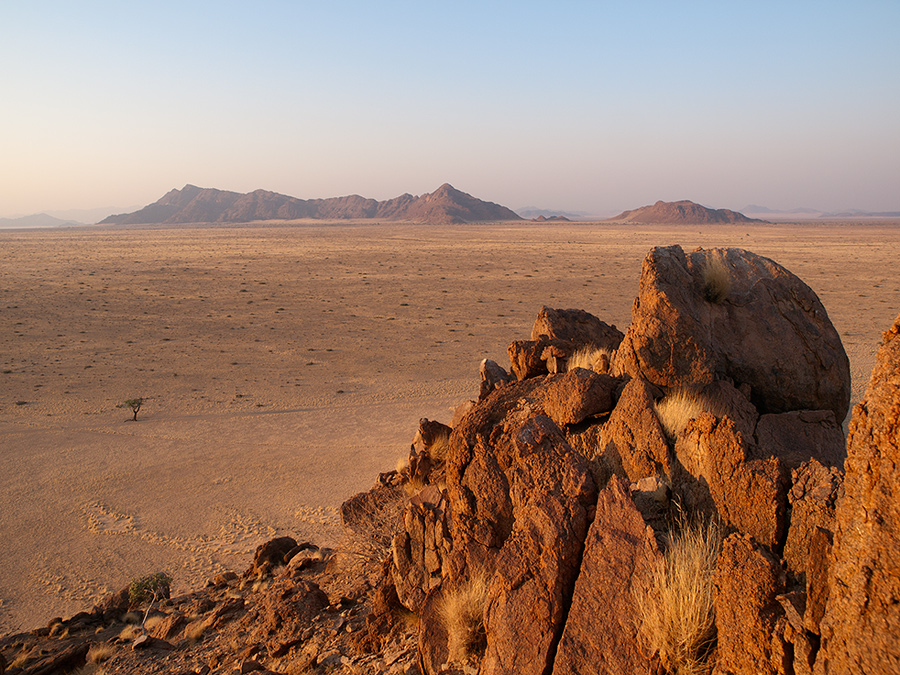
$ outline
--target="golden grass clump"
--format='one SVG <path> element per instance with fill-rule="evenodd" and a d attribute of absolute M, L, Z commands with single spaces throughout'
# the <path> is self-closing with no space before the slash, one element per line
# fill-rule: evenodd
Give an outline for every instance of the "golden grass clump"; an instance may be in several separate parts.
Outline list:
<path fill-rule="evenodd" d="M 689 389 L 674 389 L 662 399 L 654 403 L 654 409 L 666 435 L 670 440 L 674 440 L 684 429 L 689 421 L 696 418 L 704 411 L 715 414 L 714 405 L 697 391 Z"/>
<path fill-rule="evenodd" d="M 428 455 L 434 462 L 445 462 L 449 450 L 450 430 L 445 430 L 440 433 L 436 434 L 426 449 Z"/>
<path fill-rule="evenodd" d="M 731 288 L 731 274 L 723 258 L 712 254 L 707 257 L 703 267 L 704 292 L 707 300 L 714 303 L 722 303 L 727 297 Z"/>
<path fill-rule="evenodd" d="M 582 368 L 600 373 L 605 373 L 610 370 L 613 358 L 613 352 L 606 348 L 590 345 L 580 348 L 573 352 L 569 357 L 566 364 L 567 372 L 577 368 Z"/>
<path fill-rule="evenodd" d="M 672 536 L 662 561 L 655 570 L 653 591 L 637 599 L 641 617 L 641 634 L 652 650 L 659 653 L 661 663 L 668 672 L 678 675 L 706 675 L 712 669 L 707 659 L 715 640 L 714 584 L 713 575 L 723 536 L 722 528 L 716 520 L 685 525 Z"/>
<path fill-rule="evenodd" d="M 449 662 L 464 663 L 472 656 L 478 653 L 484 647 L 485 631 L 483 620 L 484 605 L 487 597 L 488 581 L 483 575 L 475 575 L 455 588 L 446 592 L 441 599 L 440 611 L 448 636 Z"/>
<path fill-rule="evenodd" d="M 95 644 L 90 647 L 86 658 L 89 663 L 101 663 L 113 657 L 116 653 L 116 649 L 114 646 L 107 644 Z"/>

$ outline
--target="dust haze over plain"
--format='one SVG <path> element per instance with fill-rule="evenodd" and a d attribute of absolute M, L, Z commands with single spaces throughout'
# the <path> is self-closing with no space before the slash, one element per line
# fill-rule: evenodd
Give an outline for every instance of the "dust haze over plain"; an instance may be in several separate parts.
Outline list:
<path fill-rule="evenodd" d="M 4 172 L 0 217 L 150 203 L 172 188 L 188 184 L 245 192 L 260 188 L 308 199 L 358 194 L 383 201 L 406 192 L 422 194 L 447 181 L 470 194 L 517 209 L 523 205 L 604 216 L 656 202 L 690 199 L 711 207 L 739 209 L 750 203 L 781 211 L 807 205 L 820 210 L 896 211 L 900 168 L 900 88 L 894 86 L 900 67 L 900 5 L 894 2 L 690 3 L 455 3 L 447 5 L 361 2 L 309 3 L 266 2 L 243 6 L 204 2 L 151 4 L 37 2 L 0 4 L 0 81 L 4 95 L 0 124 Z"/>

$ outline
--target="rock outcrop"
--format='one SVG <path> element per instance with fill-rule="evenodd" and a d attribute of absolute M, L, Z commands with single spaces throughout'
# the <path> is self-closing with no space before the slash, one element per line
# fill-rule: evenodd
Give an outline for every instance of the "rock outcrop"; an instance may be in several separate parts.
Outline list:
<path fill-rule="evenodd" d="M 9 664 L 6 675 L 73 670 L 91 660 L 91 645 L 102 640 L 116 652 L 103 666 L 106 673 L 317 672 L 382 672 L 427 675 L 711 672 L 721 675 L 796 675 L 900 672 L 900 316 L 886 334 L 865 400 L 855 408 L 845 463 L 840 425 L 846 356 L 814 294 L 785 269 L 742 250 L 684 253 L 675 247 L 653 250 L 646 262 L 632 324 L 622 342 L 586 311 L 541 309 L 530 339 L 512 344 L 513 377 L 490 359 L 481 362 L 478 400 L 459 404 L 450 425 L 421 418 L 405 468 L 381 474 L 372 489 L 346 500 L 340 510 L 348 539 L 334 552 L 283 535 L 260 545 L 247 572 L 217 574 L 203 591 L 159 601 L 148 636 L 121 624 L 132 604 L 125 588 L 93 609 L 29 634 L 0 640 L 0 662 Z M 731 279 L 728 292 L 717 296 L 698 287 L 702 265 L 713 256 L 726 264 Z M 568 366 L 575 347 L 604 348 L 600 369 Z M 691 539 L 703 522 L 713 547 Z M 681 410 L 666 407 L 686 390 Z M 680 588 L 672 580 L 680 576 L 696 581 Z M 715 608 L 688 616 L 683 607 Z"/>
<path fill-rule="evenodd" d="M 832 410 L 838 423 L 844 421 L 850 401 L 850 364 L 838 335 L 818 297 L 806 284 L 775 262 L 742 249 L 698 249 L 687 256 L 679 246 L 653 248 L 643 263 L 639 294 L 633 306 L 632 321 L 615 358 L 615 372 L 641 377 L 661 387 L 692 387 L 727 378 L 750 389 L 750 397 L 761 413 L 779 413 L 797 410 Z M 710 300 L 710 287 L 722 297 Z"/>
<path fill-rule="evenodd" d="M 855 408 L 849 431 L 843 496 L 839 498 L 835 511 L 836 527 L 834 534 L 833 562 L 828 576 L 829 594 L 824 616 L 821 623 L 822 649 L 816 664 L 816 673 L 900 673 L 900 320 L 899 316 L 884 337 L 864 399 Z"/>

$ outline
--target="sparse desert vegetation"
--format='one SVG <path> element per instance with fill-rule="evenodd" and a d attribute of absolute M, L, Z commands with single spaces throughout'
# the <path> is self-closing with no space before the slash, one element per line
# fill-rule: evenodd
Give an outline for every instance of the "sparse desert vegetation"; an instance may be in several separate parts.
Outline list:
<path fill-rule="evenodd" d="M 704 284 L 704 292 L 707 299 L 713 303 L 721 303 L 726 299 L 731 289 L 731 273 L 725 260 L 714 252 L 711 252 L 705 261 L 702 272 Z"/>
<path fill-rule="evenodd" d="M 722 543 L 723 533 L 720 523 L 712 519 L 684 524 L 672 533 L 665 551 L 664 560 L 656 569 L 653 576 L 654 588 L 650 593 L 636 599 L 641 615 L 641 632 L 652 652 L 657 652 L 664 667 L 675 675 L 704 675 L 710 671 L 707 657 L 715 639 L 715 626 L 713 573 Z"/>
<path fill-rule="evenodd" d="M 654 408 L 658 418 L 669 440 L 675 440 L 684 429 L 690 420 L 696 418 L 703 412 L 710 412 L 715 414 L 716 408 L 715 403 L 695 389 L 685 388 L 677 388 L 670 392 L 663 398 L 656 402 Z"/>
<path fill-rule="evenodd" d="M 580 348 L 573 352 L 567 361 L 566 366 L 567 370 L 572 370 L 576 368 L 582 368 L 602 373 L 609 372 L 615 354 L 610 350 L 606 348 L 589 345 Z"/>
<path fill-rule="evenodd" d="M 488 589 L 488 580 L 482 575 L 476 574 L 453 588 L 444 592 L 440 601 L 440 613 L 448 634 L 449 660 L 454 663 L 464 663 L 471 657 L 483 649 L 485 636 L 483 618 L 484 607 Z"/>

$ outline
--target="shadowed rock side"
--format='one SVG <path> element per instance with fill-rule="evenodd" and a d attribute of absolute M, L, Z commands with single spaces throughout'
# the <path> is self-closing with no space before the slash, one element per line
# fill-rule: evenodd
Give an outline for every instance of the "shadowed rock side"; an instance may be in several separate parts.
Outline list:
<path fill-rule="evenodd" d="M 261 545 L 245 574 L 220 574 L 202 591 L 158 602 L 149 638 L 121 623 L 131 604 L 125 588 L 92 610 L 50 627 L 0 640 L 5 675 L 68 672 L 103 653 L 103 672 L 200 674 L 233 672 L 465 674 L 684 673 L 796 675 L 900 672 L 900 499 L 900 318 L 886 335 L 866 398 L 854 411 L 844 479 L 837 396 L 829 387 L 843 352 L 814 293 L 784 269 L 738 248 L 713 252 L 727 262 L 734 292 L 721 316 L 740 312 L 736 338 L 709 325 L 712 310 L 702 308 L 693 272 L 710 252 L 684 253 L 676 247 L 651 250 L 626 338 L 585 311 L 541 308 L 530 339 L 514 342 L 509 351 L 513 375 L 494 361 L 482 362 L 479 399 L 461 403 L 449 425 L 423 418 L 410 446 L 407 466 L 380 475 L 375 487 L 346 501 L 340 511 L 348 538 L 335 552 L 283 536 Z M 796 355 L 790 378 L 811 384 L 803 397 L 780 374 L 766 387 L 767 378 L 783 366 L 756 347 L 755 341 L 781 342 L 780 329 L 808 350 L 822 349 L 831 356 Z M 678 284 L 689 286 L 678 301 L 664 301 Z M 646 355 L 670 353 L 659 369 Z"/>
<path fill-rule="evenodd" d="M 173 189 L 156 202 L 132 213 L 109 216 L 100 224 L 131 224 L 240 223 L 271 220 L 296 220 L 300 219 L 341 220 L 353 219 L 406 220 L 424 223 L 443 224 L 513 220 L 522 220 L 517 214 L 505 207 L 478 199 L 445 184 L 432 193 L 416 197 L 408 193 L 383 202 L 354 195 L 333 198 L 304 200 L 260 189 L 246 194 L 187 185 L 180 190 Z"/>

